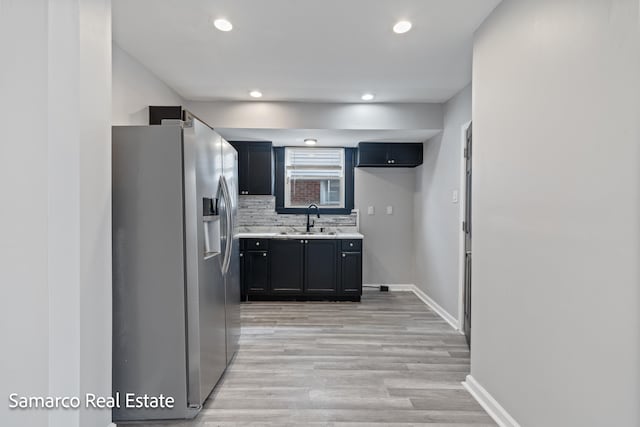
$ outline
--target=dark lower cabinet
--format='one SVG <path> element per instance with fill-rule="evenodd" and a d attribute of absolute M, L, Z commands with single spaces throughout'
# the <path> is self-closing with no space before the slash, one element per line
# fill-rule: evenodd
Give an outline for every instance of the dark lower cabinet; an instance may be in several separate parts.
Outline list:
<path fill-rule="evenodd" d="M 340 265 L 341 271 L 341 292 L 346 293 L 352 293 L 360 295 L 362 288 L 362 252 L 342 252 Z"/>
<path fill-rule="evenodd" d="M 305 240 L 305 292 L 312 293 L 336 293 L 338 286 L 338 266 L 336 261 L 338 256 L 338 241 L 334 240 Z"/>
<path fill-rule="evenodd" d="M 241 239 L 243 269 L 241 278 L 245 294 L 244 299 L 265 300 L 337 300 L 360 301 L 362 290 L 362 240 L 307 239 L 303 240 L 283 239 Z M 256 246 L 264 249 L 257 250 Z"/>
<path fill-rule="evenodd" d="M 243 287 L 248 294 L 253 293 L 266 293 L 269 289 L 269 283 L 268 279 L 269 275 L 269 255 L 267 251 L 243 251 L 243 273 L 241 279 L 244 285 Z"/>
<path fill-rule="evenodd" d="M 275 294 L 282 293 L 301 293 L 303 290 L 303 282 L 304 276 L 303 272 L 304 264 L 304 240 L 282 240 L 274 239 L 269 242 L 270 264 L 270 276 L 271 292 Z"/>
<path fill-rule="evenodd" d="M 245 288 L 246 284 L 245 273 L 245 253 L 242 243 L 240 246 L 240 251 L 239 255 L 240 259 L 240 272 L 241 294 L 241 301 L 245 301 L 247 298 L 247 289 Z"/>

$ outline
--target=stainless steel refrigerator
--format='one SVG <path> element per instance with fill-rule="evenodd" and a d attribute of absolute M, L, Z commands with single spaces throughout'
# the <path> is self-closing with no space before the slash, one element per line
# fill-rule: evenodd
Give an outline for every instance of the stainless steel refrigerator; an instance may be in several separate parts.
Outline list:
<path fill-rule="evenodd" d="M 196 415 L 220 378 L 237 349 L 240 330 L 239 242 L 236 237 L 237 191 L 237 151 L 210 127 L 187 114 L 186 120 L 155 126 L 117 126 L 112 128 L 113 202 L 113 395 L 118 398 L 120 407 L 113 410 L 113 421 L 172 419 L 192 418 Z M 127 392 L 136 396 L 169 396 L 176 400 L 172 408 L 129 407 L 126 401 Z"/>

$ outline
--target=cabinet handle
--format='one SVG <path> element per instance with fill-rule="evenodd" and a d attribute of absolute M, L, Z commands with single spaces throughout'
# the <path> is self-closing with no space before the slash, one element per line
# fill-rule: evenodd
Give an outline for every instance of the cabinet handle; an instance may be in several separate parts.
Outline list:
<path fill-rule="evenodd" d="M 345 258 L 346 256 L 345 252 L 344 254 L 343 252 L 342 257 Z"/>
<path fill-rule="evenodd" d="M 391 163 L 395 163 L 395 160 L 391 160 Z"/>
<path fill-rule="evenodd" d="M 299 242 L 304 244 L 304 240 L 299 240 L 301 241 Z"/>
<path fill-rule="evenodd" d="M 256 246 L 260 246 L 260 242 L 256 242 Z"/>
<path fill-rule="evenodd" d="M 308 240 L 305 240 L 305 244 L 308 244 Z"/>
<path fill-rule="evenodd" d="M 353 243 L 350 243 L 350 246 L 353 247 Z"/>
<path fill-rule="evenodd" d="M 266 257 L 267 255 L 266 251 L 264 254 L 263 252 L 263 257 Z"/>
<path fill-rule="evenodd" d="M 242 253 L 240 253 L 239 256 L 242 257 L 245 255 Z"/>

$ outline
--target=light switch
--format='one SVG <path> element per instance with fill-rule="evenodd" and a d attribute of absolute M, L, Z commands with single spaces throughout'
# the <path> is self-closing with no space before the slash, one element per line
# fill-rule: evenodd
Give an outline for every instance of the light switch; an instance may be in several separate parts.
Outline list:
<path fill-rule="evenodd" d="M 459 195 L 458 190 L 453 190 L 452 195 L 452 203 L 458 203 L 459 197 Z"/>
<path fill-rule="evenodd" d="M 393 213 L 393 208 L 392 206 L 388 206 L 387 205 L 386 210 L 387 215 L 392 215 Z"/>
<path fill-rule="evenodd" d="M 368 215 L 375 215 L 375 211 L 374 206 L 369 206 L 367 211 Z"/>

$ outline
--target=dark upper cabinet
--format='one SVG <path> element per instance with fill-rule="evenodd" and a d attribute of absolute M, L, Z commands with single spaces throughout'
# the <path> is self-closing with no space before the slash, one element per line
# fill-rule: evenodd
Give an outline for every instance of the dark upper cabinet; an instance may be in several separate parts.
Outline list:
<path fill-rule="evenodd" d="M 369 143 L 364 143 L 360 142 L 358 146 L 357 159 L 357 166 L 359 167 L 373 165 L 386 165 L 389 158 L 387 144 Z"/>
<path fill-rule="evenodd" d="M 272 142 L 255 142 L 231 141 L 231 143 L 238 152 L 238 161 L 239 195 L 271 195 L 273 186 L 273 173 Z"/>
<path fill-rule="evenodd" d="M 271 291 L 274 293 L 291 293 L 295 292 L 299 293 L 303 291 L 304 249 L 305 244 L 303 240 L 286 240 L 272 239 L 269 244 L 270 274 L 270 279 Z"/>
<path fill-rule="evenodd" d="M 340 265 L 341 271 L 341 281 L 340 291 L 343 293 L 355 293 L 359 295 L 362 289 L 362 252 L 342 252 Z"/>
<path fill-rule="evenodd" d="M 161 125 L 163 119 L 180 120 L 184 120 L 184 115 L 183 108 L 180 106 L 149 106 L 149 125 Z"/>
<path fill-rule="evenodd" d="M 337 291 L 338 271 L 337 261 L 338 255 L 338 241 L 334 240 L 305 240 L 305 291 L 312 293 L 334 293 Z"/>
<path fill-rule="evenodd" d="M 392 162 L 392 166 L 401 166 L 414 167 L 423 163 L 423 143 L 398 143 L 396 144 L 391 144 L 390 149 L 390 159 Z"/>
<path fill-rule="evenodd" d="M 360 142 L 358 146 L 357 167 L 415 167 L 423 163 L 423 143 L 388 143 Z"/>

